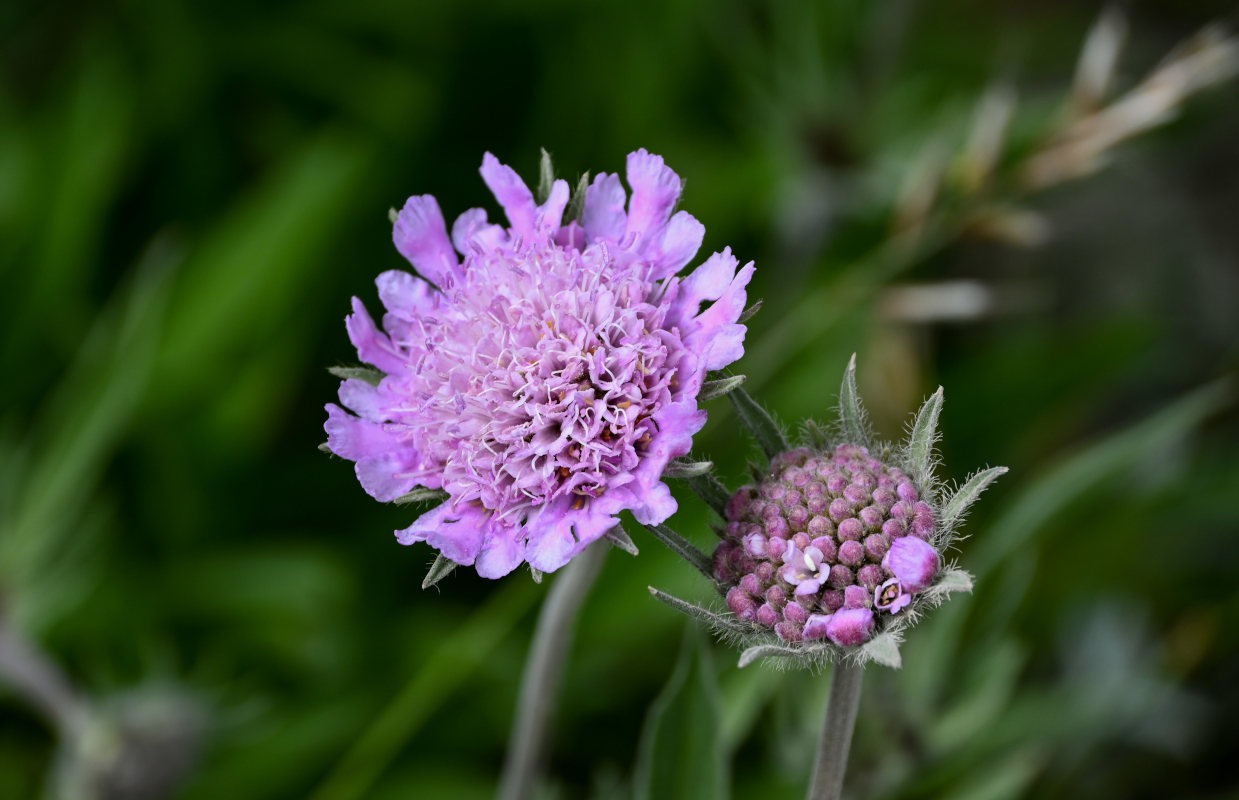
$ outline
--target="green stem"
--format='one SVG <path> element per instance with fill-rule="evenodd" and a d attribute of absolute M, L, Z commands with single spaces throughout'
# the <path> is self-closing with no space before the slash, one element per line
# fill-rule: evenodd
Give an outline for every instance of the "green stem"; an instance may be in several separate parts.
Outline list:
<path fill-rule="evenodd" d="M 849 751 L 862 688 L 863 668 L 838 662 L 833 669 L 827 711 L 815 763 L 807 800 L 837 800 L 841 795 Z"/>
<path fill-rule="evenodd" d="M 609 547 L 606 541 L 598 541 L 572 560 L 552 586 L 542 607 L 526 664 L 498 796 L 502 800 L 527 800 L 533 796 L 541 763 L 549 720 L 555 704 L 557 690 L 574 633 L 576 618 L 584 601 L 598 574 Z"/>
<path fill-rule="evenodd" d="M 7 619 L 0 615 L 0 681 L 7 684 L 45 717 L 65 739 L 71 739 L 80 732 L 88 716 L 87 704 L 60 667 L 52 658 L 14 628 Z"/>

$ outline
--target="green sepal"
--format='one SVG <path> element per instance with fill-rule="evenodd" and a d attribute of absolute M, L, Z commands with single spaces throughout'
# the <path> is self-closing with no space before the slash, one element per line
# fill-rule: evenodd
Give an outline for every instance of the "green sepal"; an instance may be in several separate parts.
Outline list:
<path fill-rule="evenodd" d="M 402 505 L 420 502 L 442 501 L 448 499 L 448 493 L 440 489 L 435 489 L 423 487 L 418 487 L 392 501 L 393 503 Z"/>
<path fill-rule="evenodd" d="M 714 581 L 712 562 L 710 558 L 690 541 L 682 535 L 665 525 L 657 524 L 642 526 L 675 553 L 687 561 L 712 582 Z"/>
<path fill-rule="evenodd" d="M 360 379 L 376 387 L 385 376 L 384 373 L 378 370 L 366 367 L 329 367 L 328 370 L 331 374 L 344 380 L 353 379 Z"/>
<path fill-rule="evenodd" d="M 436 585 L 459 566 L 456 562 L 452 561 L 439 552 L 422 582 L 421 587 L 424 590 Z"/>
<path fill-rule="evenodd" d="M 789 450 L 790 446 L 782 429 L 769 413 L 746 392 L 741 388 L 737 388 L 727 395 L 736 409 L 738 415 L 757 441 L 764 454 L 770 459 Z"/>
<path fill-rule="evenodd" d="M 698 403 L 706 402 L 728 394 L 741 386 L 748 377 L 744 375 L 737 375 L 704 382 L 698 396 Z"/>
<path fill-rule="evenodd" d="M 933 452 L 937 437 L 937 426 L 943 403 L 944 391 L 941 385 L 937 390 L 923 405 L 917 414 L 909 440 L 907 454 L 908 466 L 911 476 L 918 486 L 924 487 L 929 480 L 933 464 Z"/>

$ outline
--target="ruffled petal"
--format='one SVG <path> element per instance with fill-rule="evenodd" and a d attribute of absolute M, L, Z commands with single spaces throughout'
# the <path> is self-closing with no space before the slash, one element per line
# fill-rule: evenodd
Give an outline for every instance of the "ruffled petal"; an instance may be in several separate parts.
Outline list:
<path fill-rule="evenodd" d="M 660 229 L 667 221 L 672 209 L 682 190 L 682 183 L 678 175 L 665 165 L 663 158 L 641 149 L 627 156 L 627 178 L 632 190 L 627 219 L 627 233 L 639 239 Z"/>
<path fill-rule="evenodd" d="M 642 249 L 642 256 L 653 268 L 650 273 L 651 280 L 660 280 L 674 275 L 692 260 L 701 246 L 705 232 L 705 227 L 688 212 L 681 211 L 676 213 L 660 231 L 646 242 Z"/>
<path fill-rule="evenodd" d="M 660 481 L 647 488 L 633 487 L 633 493 L 639 503 L 632 508 L 633 517 L 640 523 L 644 525 L 660 524 L 672 516 L 678 510 L 678 505 L 666 484 Z"/>
<path fill-rule="evenodd" d="M 617 242 L 623 237 L 627 222 L 627 216 L 625 212 L 626 194 L 618 175 L 602 173 L 596 176 L 592 184 L 586 189 L 581 219 L 581 223 L 586 235 L 592 240 L 600 241 Z"/>
<path fill-rule="evenodd" d="M 358 298 L 354 297 L 352 301 L 353 314 L 346 317 L 346 327 L 351 341 L 356 348 L 360 359 L 386 373 L 397 371 L 404 366 L 404 361 L 397 349 L 386 335 L 379 332 L 364 305 Z"/>
<path fill-rule="evenodd" d="M 544 233 L 553 234 L 558 231 L 562 221 L 564 211 L 569 200 L 570 192 L 568 184 L 565 180 L 557 180 L 553 182 L 551 191 L 545 203 L 538 208 L 538 226 Z"/>
<path fill-rule="evenodd" d="M 685 329 L 692 329 L 691 320 L 699 313 L 701 303 L 718 299 L 727 289 L 735 277 L 738 262 L 729 247 L 720 252 L 714 253 L 703 263 L 694 269 L 679 285 L 669 316 L 672 325 Z"/>
<path fill-rule="evenodd" d="M 540 511 L 526 521 L 527 536 L 526 559 L 535 569 L 548 573 L 559 569 L 588 546 L 600 538 L 617 523 L 617 519 L 608 514 L 600 513 L 589 505 L 576 509 L 572 507 L 574 500 L 570 497 L 564 497 L 542 507 Z"/>
<path fill-rule="evenodd" d="M 388 421 L 386 414 L 382 409 L 384 405 L 382 395 L 377 387 L 363 380 L 357 379 L 349 379 L 341 382 L 338 392 L 341 403 L 362 418 L 378 423 Z"/>
<path fill-rule="evenodd" d="M 397 249 L 425 277 L 440 288 L 446 288 L 451 277 L 460 266 L 448 236 L 444 219 L 437 202 L 432 195 L 410 197 L 399 214 L 393 228 L 393 240 Z"/>
<path fill-rule="evenodd" d="M 470 504 L 457 508 L 449 501 L 421 515 L 409 528 L 396 531 L 397 541 L 404 545 L 425 541 L 449 559 L 461 565 L 472 565 L 477 557 L 491 521 L 491 515 L 478 507 Z"/>
<path fill-rule="evenodd" d="M 520 235 L 531 236 L 535 231 L 535 223 L 537 207 L 532 193 L 516 172 L 511 168 L 503 164 L 490 152 L 484 154 L 483 164 L 480 170 L 483 179 L 503 208 L 513 230 Z"/>
<path fill-rule="evenodd" d="M 328 447 L 335 455 L 354 461 L 386 453 L 400 446 L 396 438 L 378 423 L 365 420 L 348 413 L 335 404 L 326 404 L 328 418 L 324 425 L 328 438 Z"/>
<path fill-rule="evenodd" d="M 503 577 L 511 572 L 524 561 L 525 552 L 524 531 L 516 526 L 503 525 L 493 522 L 488 529 L 479 554 L 476 559 L 475 567 L 481 577 L 493 579 Z"/>
<path fill-rule="evenodd" d="M 428 282 L 402 270 L 390 270 L 382 273 L 375 279 L 380 299 L 387 310 L 395 316 L 404 320 L 411 321 L 436 306 L 436 298 L 440 296 Z"/>
<path fill-rule="evenodd" d="M 419 484 L 414 474 L 420 460 L 415 450 L 411 446 L 400 450 L 392 451 L 359 459 L 355 466 L 355 472 L 365 491 L 380 502 L 390 502 L 407 493 Z"/>
<path fill-rule="evenodd" d="M 744 353 L 743 345 L 747 326 L 735 322 L 743 312 L 747 298 L 745 288 L 753 276 L 754 268 L 751 262 L 740 270 L 724 294 L 707 309 L 695 318 L 696 330 L 685 340 L 688 345 L 700 353 L 702 365 L 706 370 L 718 370 L 738 360 Z"/>

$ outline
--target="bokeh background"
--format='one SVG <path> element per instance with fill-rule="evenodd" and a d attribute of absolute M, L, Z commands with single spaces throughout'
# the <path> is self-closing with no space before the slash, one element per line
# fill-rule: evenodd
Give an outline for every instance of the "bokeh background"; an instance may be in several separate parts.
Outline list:
<path fill-rule="evenodd" d="M 377 505 L 359 488 L 349 464 L 318 452 L 333 366 L 354 363 L 342 323 L 351 294 L 375 304 L 373 276 L 400 266 L 386 213 L 412 193 L 434 193 L 448 216 L 492 202 L 476 171 L 488 149 L 533 180 L 545 146 L 562 177 L 622 169 L 625 153 L 642 146 L 662 155 L 688 181 L 683 205 L 707 226 L 705 252 L 728 246 L 760 266 L 749 295 L 765 299 L 736 370 L 784 422 L 828 418 L 848 355 L 859 352 L 861 386 L 879 431 L 895 439 L 923 397 L 945 384 L 943 472 L 954 481 L 987 464 L 1012 468 L 974 509 L 958 557 L 979 581 L 909 634 L 902 671 L 869 670 L 848 782 L 853 797 L 1234 797 L 1239 545 L 1239 425 L 1233 380 L 1239 361 L 1239 97 L 1235 43 L 1208 23 L 1234 17 L 1231 3 L 1156 1 L 1111 10 L 1080 2 L 574 2 L 424 3 L 360 0 L 284 3 L 58 0 L 0 6 L 0 604 L 8 663 L 0 680 L 0 797 L 486 798 L 494 789 L 542 586 L 523 573 L 493 584 L 461 570 L 428 592 L 419 585 L 433 554 L 392 540 L 420 509 Z M 581 617 L 550 749 L 546 798 L 798 796 L 806 783 L 828 677 L 735 667 L 736 652 L 698 638 L 646 585 L 709 602 L 705 582 L 642 531 L 630 529 L 641 556 L 612 552 Z M 96 712 L 88 733 L 73 738 L 14 681 L 13 652 L 23 642 Z M 752 452 L 725 400 L 716 402 L 697 447 L 737 486 Z M 705 506 L 680 486 L 676 527 L 706 548 L 714 540 Z"/>

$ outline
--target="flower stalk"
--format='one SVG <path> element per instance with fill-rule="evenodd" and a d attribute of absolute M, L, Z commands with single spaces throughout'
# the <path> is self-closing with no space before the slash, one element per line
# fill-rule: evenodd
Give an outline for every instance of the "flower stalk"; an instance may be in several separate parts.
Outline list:
<path fill-rule="evenodd" d="M 841 795 L 850 747 L 862 689 L 863 667 L 840 661 L 833 667 L 827 710 L 806 800 L 837 800 Z"/>
<path fill-rule="evenodd" d="M 603 541 L 588 548 L 565 568 L 561 577 L 554 582 L 541 609 L 530 651 L 526 663 L 498 795 L 501 800 L 527 800 L 534 795 L 544 751 L 548 724 L 555 706 L 557 690 L 574 634 L 576 619 L 583 603 L 596 579 L 610 546 Z"/>

